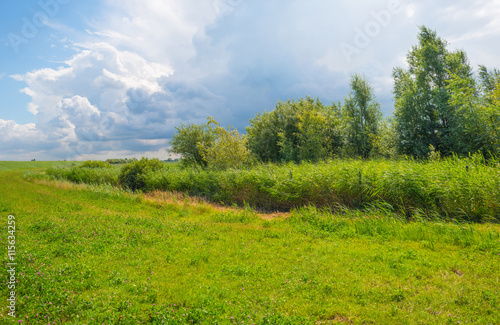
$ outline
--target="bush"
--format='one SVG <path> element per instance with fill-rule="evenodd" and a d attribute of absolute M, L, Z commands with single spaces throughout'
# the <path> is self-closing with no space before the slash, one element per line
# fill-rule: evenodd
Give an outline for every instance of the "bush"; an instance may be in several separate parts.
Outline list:
<path fill-rule="evenodd" d="M 106 163 L 114 165 L 117 165 L 129 163 L 137 160 L 136 158 L 128 159 L 129 158 L 125 158 L 123 159 L 108 159 L 107 158 Z"/>
<path fill-rule="evenodd" d="M 48 176 L 80 183 L 101 184 L 120 184 L 131 189 L 174 191 L 205 197 L 216 202 L 227 204 L 247 205 L 272 211 L 280 210 L 284 211 L 309 205 L 334 209 L 360 209 L 366 211 L 380 210 L 395 212 L 408 218 L 438 218 L 480 222 L 500 220 L 500 168 L 497 157 L 486 162 L 481 154 L 477 154 L 465 159 L 447 157 L 437 160 L 416 161 L 412 160 L 389 161 L 385 160 L 335 160 L 319 163 L 257 165 L 252 168 L 219 170 L 199 167 L 184 168 L 179 164 L 163 164 L 159 161 L 143 159 L 120 168 L 59 168 L 46 170 Z"/>
<path fill-rule="evenodd" d="M 73 166 L 75 167 L 50 168 L 46 170 L 46 174 L 51 178 L 56 179 L 61 179 L 68 180 L 75 183 L 95 184 L 108 184 L 114 186 L 119 185 L 118 182 L 119 169 L 112 166 L 108 168 L 81 168 L 81 166 Z"/>
<path fill-rule="evenodd" d="M 273 111 L 255 115 L 250 121 L 250 125 L 247 129 L 248 149 L 264 162 L 272 162 L 309 161 L 314 162 L 323 160 L 339 153 L 342 146 L 342 131 L 340 105 L 334 104 L 325 107 L 318 99 L 307 97 L 303 99 L 284 102 L 279 101 Z"/>
<path fill-rule="evenodd" d="M 127 164 L 122 167 L 120 172 L 119 179 L 119 183 L 123 186 L 135 191 L 144 189 L 146 184 L 145 178 L 148 173 L 153 172 L 159 170 L 163 167 L 163 163 L 158 159 L 154 159 L 142 158 L 141 160 L 132 162 Z"/>
<path fill-rule="evenodd" d="M 312 205 L 318 207 L 359 209 L 364 210 L 380 207 L 386 210 L 394 211 L 407 218 L 420 217 L 454 219 L 479 222 L 500 220 L 500 175 L 496 161 L 487 166 L 481 156 L 477 155 L 466 159 L 451 157 L 433 161 L 421 161 L 405 160 L 397 161 L 375 160 L 366 161 L 356 160 L 336 160 L 314 164 L 310 163 L 273 165 L 257 165 L 250 169 L 241 169 L 215 170 L 196 168 L 183 169 L 177 166 L 149 174 L 146 180 L 148 189 L 184 192 L 205 197 L 220 203 L 247 205 L 272 211 L 279 210 L 284 211 L 303 206 Z"/>
<path fill-rule="evenodd" d="M 184 165 L 196 165 L 204 167 L 207 167 L 207 162 L 204 157 L 201 147 L 206 148 L 210 147 L 213 143 L 216 136 L 211 128 L 206 124 L 199 125 L 193 124 L 186 125 L 182 124 L 180 127 L 176 127 L 177 131 L 170 142 L 171 146 L 170 151 L 171 153 L 183 155 L 181 160 Z"/>
<path fill-rule="evenodd" d="M 247 147 L 246 139 L 235 129 L 229 126 L 227 129 L 220 126 L 218 122 L 209 117 L 209 126 L 217 137 L 209 147 L 201 146 L 203 156 L 209 167 L 213 169 L 218 169 L 222 170 L 232 168 L 239 168 L 249 162 L 250 153 Z"/>
<path fill-rule="evenodd" d="M 81 166 L 80 164 L 80 168 L 110 168 L 111 166 L 107 163 L 103 161 L 96 161 L 88 160 L 90 161 L 85 161 Z"/>

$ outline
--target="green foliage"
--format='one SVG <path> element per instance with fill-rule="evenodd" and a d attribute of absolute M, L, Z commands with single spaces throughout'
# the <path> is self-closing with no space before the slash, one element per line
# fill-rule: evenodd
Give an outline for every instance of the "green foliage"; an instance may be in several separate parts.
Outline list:
<path fill-rule="evenodd" d="M 336 105 L 325 106 L 318 100 L 308 97 L 304 99 L 283 102 L 279 101 L 273 111 L 260 114 L 250 120 L 250 125 L 247 129 L 248 146 L 250 150 L 264 162 L 317 161 L 325 159 L 339 152 L 342 145 L 340 122 L 340 109 Z"/>
<path fill-rule="evenodd" d="M 430 145 L 430 150 L 429 155 L 428 157 L 430 161 L 437 161 L 441 160 L 441 156 L 440 152 L 435 150 L 434 146 Z"/>
<path fill-rule="evenodd" d="M 330 207 L 336 209 L 342 207 L 365 210 L 375 206 L 384 206 L 405 217 L 452 218 L 476 221 L 500 220 L 500 177 L 498 161 L 491 157 L 487 164 L 482 154 L 471 155 L 467 160 L 454 157 L 441 158 L 439 153 L 430 147 L 430 159 L 423 162 L 408 160 L 393 162 L 382 160 L 369 161 L 351 160 L 338 160 L 313 164 L 258 165 L 250 169 L 235 169 L 223 170 L 195 168 L 183 168 L 177 164 L 169 164 L 154 171 L 143 171 L 134 178 L 138 184 L 138 188 L 149 191 L 157 190 L 183 192 L 208 198 L 214 201 L 229 204 L 248 205 L 269 210 L 286 210 L 311 204 L 320 207 Z M 47 174 L 53 178 L 66 179 L 79 183 L 86 182 L 93 184 L 118 184 L 119 169 L 85 169 L 75 167 L 47 170 Z"/>
<path fill-rule="evenodd" d="M 393 159 L 398 159 L 397 148 L 397 137 L 394 120 L 391 118 L 387 119 L 382 119 L 379 124 L 378 129 L 378 135 L 375 137 L 373 145 L 372 157 L 378 158 Z"/>
<path fill-rule="evenodd" d="M 382 160 L 373 161 L 341 160 L 313 164 L 305 163 L 300 164 L 270 165 L 257 166 L 251 169 L 218 171 L 195 169 L 183 169 L 173 166 L 148 175 L 146 182 L 148 189 L 184 192 L 205 197 L 215 201 L 230 204 L 248 205 L 269 210 L 285 210 L 310 204 L 320 207 L 330 207 L 334 209 L 341 207 L 364 210 L 376 206 L 385 206 L 405 217 L 446 218 L 454 218 L 475 221 L 500 220 L 500 175 L 495 164 L 486 165 L 481 155 L 474 155 L 466 159 L 460 159 L 453 157 L 439 159 L 436 151 L 430 162 L 419 162 L 408 160 L 393 162 Z"/>
<path fill-rule="evenodd" d="M 373 90 L 366 80 L 359 75 L 354 75 L 351 79 L 351 91 L 348 98 L 346 98 L 342 111 L 343 115 L 343 123 L 345 128 L 346 142 L 347 142 L 346 149 L 349 154 L 356 157 L 360 157 L 365 159 L 370 157 L 373 153 L 379 134 L 379 128 L 382 117 L 380 109 L 380 104 L 375 101 Z"/>
<path fill-rule="evenodd" d="M 70 166 L 68 167 L 51 167 L 46 170 L 46 175 L 54 179 L 59 179 L 68 180 L 75 183 L 86 184 L 107 184 L 115 186 L 119 185 L 118 177 L 121 171 L 117 168 L 95 168 L 82 168 L 79 166 Z"/>
<path fill-rule="evenodd" d="M 463 155 L 479 151 L 483 153 L 487 158 L 496 155 L 500 152 L 500 105 L 498 105 L 498 97 L 495 92 L 497 88 L 493 82 L 497 82 L 500 86 L 500 76 L 495 76 L 495 72 L 489 73 L 486 68 L 480 67 L 480 86 L 478 86 L 475 80 L 471 77 L 464 78 L 458 75 L 452 75 L 448 83 L 447 87 L 450 93 L 450 104 L 453 108 L 455 113 L 452 120 L 452 131 L 449 139 L 454 152 Z"/>
<path fill-rule="evenodd" d="M 137 161 L 137 159 L 136 158 L 128 159 L 130 158 L 126 158 L 122 159 L 108 159 L 107 158 L 106 163 L 113 165 L 120 165 L 135 161 Z"/>
<path fill-rule="evenodd" d="M 251 155 L 247 148 L 247 140 L 235 129 L 230 126 L 226 129 L 209 116 L 207 125 L 196 125 L 192 124 L 179 127 L 171 142 L 171 147 L 170 151 L 182 155 L 181 163 L 185 166 L 194 165 L 216 169 L 238 168 L 251 161 Z"/>
<path fill-rule="evenodd" d="M 446 49 L 447 43 L 437 36 L 436 32 L 422 26 L 418 38 L 419 43 L 407 55 L 409 69 L 395 68 L 393 74 L 395 85 L 394 89 L 395 101 L 395 112 L 396 130 L 398 138 L 398 152 L 418 157 L 427 157 L 430 144 L 444 155 L 448 155 L 455 151 L 452 146 L 454 142 L 453 125 L 460 122 L 460 118 L 449 104 L 450 94 L 447 83 L 454 74 L 463 78 L 471 78 L 472 70 L 468 62 L 466 55 L 463 51 L 450 52 Z"/>
<path fill-rule="evenodd" d="M 142 158 L 141 160 L 135 161 L 127 164 L 122 167 L 120 173 L 119 178 L 119 182 L 121 185 L 134 191 L 144 189 L 146 185 L 145 179 L 148 173 L 160 170 L 163 167 L 163 163 L 159 160 L 155 158 L 154 159 Z"/>
<path fill-rule="evenodd" d="M 69 166 L 75 165 L 75 162 L 67 161 L 9 161 L 0 161 L 0 172 L 11 171 L 25 170 L 34 169 L 42 169 Z"/>
<path fill-rule="evenodd" d="M 177 131 L 170 142 L 170 151 L 173 153 L 182 155 L 182 162 L 186 165 L 196 165 L 206 167 L 207 165 L 202 148 L 205 150 L 212 146 L 216 138 L 212 128 L 210 128 L 208 124 L 200 124 L 202 125 L 190 124 L 186 125 L 182 124 L 180 127 L 176 127 Z"/>
<path fill-rule="evenodd" d="M 111 166 L 107 162 L 101 161 L 94 161 L 91 160 L 83 162 L 80 166 L 80 168 L 110 168 Z"/>
<path fill-rule="evenodd" d="M 484 94 L 491 95 L 497 90 L 498 90 L 498 85 L 500 82 L 500 70 L 496 69 L 493 69 L 493 71 L 488 71 L 488 70 L 485 66 L 481 65 L 479 67 L 479 80 L 481 88 L 481 89 Z"/>
<path fill-rule="evenodd" d="M 241 135 L 237 130 L 229 126 L 227 129 L 223 127 L 210 116 L 209 119 L 208 125 L 211 129 L 211 133 L 215 134 L 215 139 L 210 145 L 206 146 L 200 142 L 199 146 L 204 160 L 210 168 L 217 169 L 240 168 L 249 161 L 250 153 L 247 148 L 247 143 L 246 138 Z"/>

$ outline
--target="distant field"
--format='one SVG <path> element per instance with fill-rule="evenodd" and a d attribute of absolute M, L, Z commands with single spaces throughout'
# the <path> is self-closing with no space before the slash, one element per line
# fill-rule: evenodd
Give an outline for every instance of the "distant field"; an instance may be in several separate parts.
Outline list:
<path fill-rule="evenodd" d="M 89 185 L 33 177 L 27 169 L 72 164 L 55 162 L 18 163 L 0 162 L 0 218 L 4 231 L 0 236 L 2 255 L 7 263 L 7 223 L 9 214 L 16 217 L 16 318 L 7 315 L 8 275 L 5 269 L 0 292 L 0 310 L 4 324 L 79 324 L 399 324 L 497 324 L 500 317 L 500 224 L 467 224 L 424 221 L 408 222 L 385 210 L 349 211 L 336 215 L 311 207 L 299 208 L 277 216 L 257 214 L 253 209 L 222 208 L 179 194 L 157 192 L 135 194 L 104 183 Z"/>
<path fill-rule="evenodd" d="M 38 169 L 43 169 L 51 167 L 55 167 L 70 166 L 76 164 L 75 162 L 63 161 L 52 162 L 48 161 L 0 161 L 0 172 L 13 171 L 17 170 Z"/>

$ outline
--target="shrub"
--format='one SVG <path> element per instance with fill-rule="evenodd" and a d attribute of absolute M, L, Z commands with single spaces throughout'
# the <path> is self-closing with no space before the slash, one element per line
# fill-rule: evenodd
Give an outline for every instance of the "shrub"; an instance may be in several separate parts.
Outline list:
<path fill-rule="evenodd" d="M 247 141 L 237 130 L 228 126 L 228 129 L 220 126 L 213 118 L 209 117 L 209 125 L 216 136 L 216 138 L 210 146 L 201 146 L 203 156 L 205 160 L 210 168 L 223 170 L 230 168 L 239 168 L 249 161 L 250 153 L 247 147 Z"/>
<path fill-rule="evenodd" d="M 170 142 L 171 145 L 170 152 L 182 155 L 182 159 L 181 160 L 184 165 L 197 165 L 205 167 L 207 166 L 207 162 L 204 157 L 200 147 L 209 148 L 215 140 L 215 135 L 212 129 L 206 124 L 199 125 L 193 124 L 186 125 L 182 124 L 180 127 L 176 127 L 177 131 Z"/>
<path fill-rule="evenodd" d="M 158 159 L 154 159 L 142 158 L 141 160 L 132 162 L 127 164 L 122 167 L 120 172 L 119 179 L 119 183 L 123 186 L 135 191 L 144 189 L 146 184 L 145 179 L 146 175 L 151 172 L 159 170 L 163 167 L 163 163 Z"/>
<path fill-rule="evenodd" d="M 78 183 L 95 184 L 107 184 L 117 186 L 118 182 L 119 169 L 112 166 L 108 168 L 81 168 L 81 166 L 73 166 L 75 167 L 52 168 L 46 169 L 46 175 L 54 179 L 63 179 L 68 180 L 72 182 Z"/>
<path fill-rule="evenodd" d="M 302 99 L 284 102 L 279 101 L 273 111 L 258 114 L 250 121 L 250 125 L 247 129 L 248 149 L 264 162 L 320 161 L 339 153 L 342 146 L 340 105 L 334 104 L 325 107 L 318 99 L 307 97 Z"/>
<path fill-rule="evenodd" d="M 128 159 L 129 158 L 125 158 L 123 159 L 108 159 L 107 158 L 106 163 L 114 165 L 124 164 L 132 162 L 137 160 L 136 158 Z"/>
<path fill-rule="evenodd" d="M 90 161 L 85 161 L 81 166 L 80 164 L 80 168 L 107 168 L 111 167 L 109 164 L 103 161 L 96 161 L 88 160 Z"/>
<path fill-rule="evenodd" d="M 82 168 L 78 167 L 50 169 L 46 171 L 48 176 L 80 183 L 99 184 L 120 184 L 133 190 L 159 190 L 181 192 L 204 197 L 214 201 L 230 205 L 234 204 L 247 205 L 273 211 L 278 210 L 284 211 L 299 207 L 311 205 L 334 209 L 350 209 L 394 211 L 408 218 L 433 218 L 454 219 L 477 222 L 500 220 L 500 170 L 497 157 L 486 162 L 481 154 L 477 154 L 465 159 L 447 157 L 437 160 L 416 161 L 412 160 L 389 161 L 383 160 L 335 160 L 319 163 L 257 165 L 250 168 L 222 170 L 198 167 L 184 168 L 179 164 L 163 164 L 159 161 L 145 159 L 117 168 Z"/>

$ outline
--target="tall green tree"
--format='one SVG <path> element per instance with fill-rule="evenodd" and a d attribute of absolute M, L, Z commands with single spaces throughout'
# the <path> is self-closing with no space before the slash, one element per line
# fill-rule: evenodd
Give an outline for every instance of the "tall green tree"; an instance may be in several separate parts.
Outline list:
<path fill-rule="evenodd" d="M 498 84 L 500 83 L 500 70 L 496 69 L 490 71 L 483 65 L 479 65 L 479 81 L 481 90 L 484 95 L 489 96 L 493 95 L 498 88 Z"/>
<path fill-rule="evenodd" d="M 182 155 L 181 162 L 186 165 L 197 165 L 217 169 L 238 168 L 249 162 L 251 155 L 247 147 L 247 139 L 235 129 L 230 126 L 226 128 L 223 127 L 209 115 L 207 124 L 190 124 L 177 127 L 177 131 L 170 143 L 171 145 L 170 151 L 174 153 Z"/>
<path fill-rule="evenodd" d="M 212 130 L 215 135 L 215 141 L 205 148 L 203 144 L 200 144 L 200 148 L 209 168 L 217 169 L 240 168 L 249 161 L 250 153 L 247 147 L 247 143 L 246 138 L 242 135 L 234 128 L 230 126 L 226 128 L 223 127 L 216 121 L 212 117 L 208 117 L 208 125 Z"/>
<path fill-rule="evenodd" d="M 343 114 L 346 138 L 347 143 L 346 148 L 349 154 L 366 159 L 370 157 L 374 149 L 379 132 L 379 126 L 382 118 L 382 114 L 380 108 L 380 103 L 377 102 L 372 89 L 366 79 L 356 74 L 351 79 L 350 85 L 351 89 L 349 96 L 345 99 L 345 103 L 343 107 Z"/>
<path fill-rule="evenodd" d="M 378 129 L 378 134 L 375 141 L 373 151 L 371 157 L 380 157 L 388 159 L 393 159 L 397 157 L 397 139 L 394 121 L 392 118 L 381 119 Z"/>
<path fill-rule="evenodd" d="M 472 77 L 472 70 L 464 52 L 459 50 L 454 52 L 447 51 L 447 42 L 437 36 L 436 32 L 421 26 L 418 38 L 418 45 L 414 46 L 407 56 L 408 69 L 398 68 L 393 70 L 394 83 L 396 131 L 398 139 L 397 143 L 399 152 L 419 157 L 426 157 L 429 152 L 430 145 L 445 155 L 450 154 L 453 150 L 453 141 L 455 137 L 452 133 L 453 129 L 452 122 L 457 122 L 456 115 L 449 103 L 450 97 L 450 92 L 447 81 L 454 75 L 466 79 Z"/>
<path fill-rule="evenodd" d="M 170 152 L 182 155 L 181 162 L 186 165 L 198 165 L 204 167 L 208 166 L 202 148 L 210 148 L 216 139 L 216 135 L 213 129 L 207 124 L 181 124 L 181 126 L 176 127 L 177 133 L 175 134 L 170 142 Z"/>
<path fill-rule="evenodd" d="M 298 100 L 279 101 L 273 111 L 258 114 L 250 121 L 250 125 L 247 129 L 247 136 L 249 149 L 264 162 L 315 161 L 328 158 L 339 152 L 342 145 L 340 122 L 340 110 L 337 105 L 325 106 L 317 99 L 308 97 Z"/>
<path fill-rule="evenodd" d="M 500 76 L 496 70 L 490 73 L 485 67 L 480 67 L 479 76 L 479 83 L 473 77 L 464 77 L 457 75 L 452 75 L 448 83 L 447 89 L 449 90 L 450 96 L 449 104 L 453 111 L 450 136 L 450 145 L 455 153 L 465 155 L 479 151 L 486 157 L 499 154 L 500 148 Z"/>

